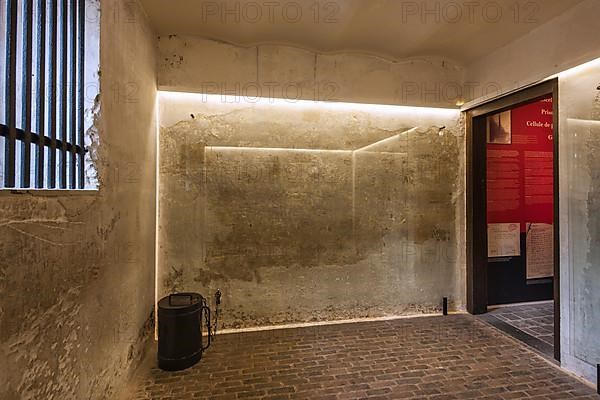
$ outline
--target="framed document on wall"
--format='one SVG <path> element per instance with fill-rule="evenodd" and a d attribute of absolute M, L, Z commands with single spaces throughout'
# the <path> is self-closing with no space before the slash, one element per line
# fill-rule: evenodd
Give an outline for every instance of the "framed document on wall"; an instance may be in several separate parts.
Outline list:
<path fill-rule="evenodd" d="M 521 255 L 520 236 L 520 223 L 496 223 L 492 224 L 488 224 L 488 258 L 503 257 L 516 257 Z"/>
<path fill-rule="evenodd" d="M 512 144 L 512 129 L 511 122 L 512 124 L 511 111 L 509 110 L 504 112 L 492 115 L 487 117 L 487 144 Z"/>
<path fill-rule="evenodd" d="M 537 279 L 553 277 L 554 273 L 554 254 L 553 225 L 542 223 L 527 223 L 526 248 L 526 261 L 527 279 Z"/>

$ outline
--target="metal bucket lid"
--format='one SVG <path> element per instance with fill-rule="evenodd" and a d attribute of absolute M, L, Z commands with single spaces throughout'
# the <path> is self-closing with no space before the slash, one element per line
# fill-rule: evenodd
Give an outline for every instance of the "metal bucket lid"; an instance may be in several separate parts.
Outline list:
<path fill-rule="evenodd" d="M 187 292 L 182 293 L 175 293 L 164 297 L 158 302 L 158 306 L 159 310 L 171 311 L 178 312 L 191 311 L 201 307 L 201 303 L 202 297 L 199 293 Z"/>

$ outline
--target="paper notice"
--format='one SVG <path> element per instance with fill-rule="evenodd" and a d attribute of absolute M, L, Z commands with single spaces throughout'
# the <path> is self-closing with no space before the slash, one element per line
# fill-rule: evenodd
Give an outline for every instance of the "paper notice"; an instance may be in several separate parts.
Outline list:
<path fill-rule="evenodd" d="M 488 224 L 488 258 L 499 257 L 521 256 L 520 241 L 520 223 L 500 223 L 498 224 Z"/>
<path fill-rule="evenodd" d="M 554 249 L 553 228 L 553 224 L 533 223 L 527 223 L 526 251 L 527 279 L 535 279 L 551 277 L 554 275 Z"/>

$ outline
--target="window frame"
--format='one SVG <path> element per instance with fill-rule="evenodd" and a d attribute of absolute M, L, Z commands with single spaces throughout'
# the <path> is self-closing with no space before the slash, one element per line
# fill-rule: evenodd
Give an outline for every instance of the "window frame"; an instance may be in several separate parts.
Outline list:
<path fill-rule="evenodd" d="M 4 180 L 0 185 L 4 189 L 26 190 L 33 189 L 86 189 L 85 167 L 87 150 L 85 146 L 85 31 L 86 19 L 85 12 L 86 0 L 4 0 L 3 5 L 5 18 L 0 28 L 5 29 L 5 42 L 6 50 L 4 55 L 6 68 L 5 79 L 5 121 L 0 122 L 0 136 L 4 137 Z M 17 67 L 17 44 L 21 45 L 21 72 Z M 31 183 L 32 157 L 35 157 L 35 177 Z M 17 123 L 17 103 L 21 105 L 20 128 Z M 16 92 L 18 81 L 23 85 L 21 93 Z M 24 25 L 18 29 L 19 15 Z M 17 183 L 17 168 L 20 168 L 20 179 Z M 33 36 L 34 28 L 38 34 L 34 43 Z M 20 162 L 17 166 L 17 154 L 20 150 Z M 32 118 L 34 103 L 37 114 Z M 37 57 L 32 57 L 35 45 Z"/>

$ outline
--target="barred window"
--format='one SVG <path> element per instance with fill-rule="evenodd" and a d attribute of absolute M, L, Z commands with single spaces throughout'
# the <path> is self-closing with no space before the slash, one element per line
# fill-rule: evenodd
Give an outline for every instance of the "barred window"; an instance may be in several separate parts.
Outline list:
<path fill-rule="evenodd" d="M 6 188 L 71 189 L 83 189 L 90 186 L 86 179 L 86 118 L 85 114 L 86 80 L 90 78 L 86 71 L 86 0 L 2 0 L 2 13 L 0 23 L 0 78 L 3 82 L 0 95 L 0 187 Z"/>

